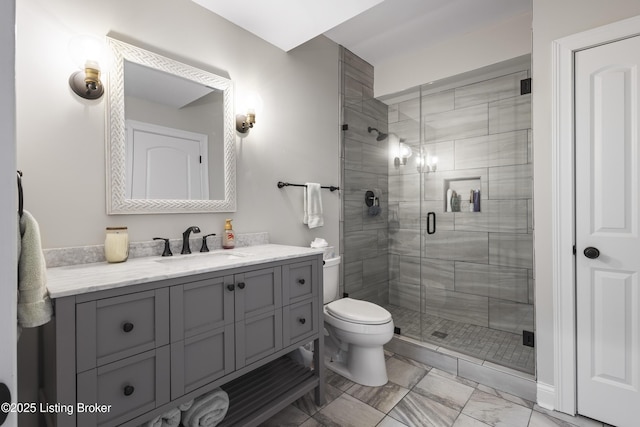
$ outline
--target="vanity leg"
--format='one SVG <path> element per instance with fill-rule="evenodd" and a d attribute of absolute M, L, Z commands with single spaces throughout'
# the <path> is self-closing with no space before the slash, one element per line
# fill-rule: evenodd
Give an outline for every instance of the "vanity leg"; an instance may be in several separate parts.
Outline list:
<path fill-rule="evenodd" d="M 319 337 L 314 342 L 314 369 L 319 379 L 319 383 L 315 390 L 315 402 L 317 406 L 322 406 L 325 402 L 325 377 L 324 354 L 323 342 L 324 336 L 322 328 L 320 328 Z"/>

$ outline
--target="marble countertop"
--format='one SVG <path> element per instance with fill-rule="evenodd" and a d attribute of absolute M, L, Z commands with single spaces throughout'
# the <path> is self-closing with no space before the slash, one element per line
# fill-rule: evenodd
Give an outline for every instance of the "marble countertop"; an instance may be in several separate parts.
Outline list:
<path fill-rule="evenodd" d="M 206 253 L 195 252 L 188 255 L 175 255 L 171 257 L 154 256 L 131 259 L 125 262 L 112 264 L 105 262 L 51 268 L 47 269 L 47 286 L 51 298 L 57 298 L 116 288 L 201 273 L 211 272 L 304 256 L 323 253 L 323 249 L 272 244 L 265 244 L 225 250 L 216 250 Z"/>

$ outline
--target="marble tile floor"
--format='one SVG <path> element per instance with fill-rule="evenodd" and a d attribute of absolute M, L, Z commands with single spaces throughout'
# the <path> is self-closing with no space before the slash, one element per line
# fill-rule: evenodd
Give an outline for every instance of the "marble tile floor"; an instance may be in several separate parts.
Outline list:
<path fill-rule="evenodd" d="M 422 316 L 422 328 L 420 328 L 421 317 L 419 312 L 395 305 L 388 304 L 383 306 L 391 313 L 396 327 L 400 327 L 403 335 L 465 354 L 483 360 L 530 374 L 535 374 L 535 348 L 522 345 L 522 335 L 450 320 L 436 316 L 424 314 Z M 441 332 L 448 335 L 443 338 L 433 335 L 434 332 Z"/>
<path fill-rule="evenodd" d="M 545 410 L 534 403 L 397 355 L 386 353 L 389 382 L 382 387 L 368 387 L 359 385 L 327 369 L 326 382 L 326 403 L 320 407 L 315 405 L 311 392 L 290 405 L 261 425 L 264 427 L 404 427 L 448 426 L 459 427 L 556 427 L 611 427 L 606 424 L 582 417 L 572 417 L 561 413 Z"/>

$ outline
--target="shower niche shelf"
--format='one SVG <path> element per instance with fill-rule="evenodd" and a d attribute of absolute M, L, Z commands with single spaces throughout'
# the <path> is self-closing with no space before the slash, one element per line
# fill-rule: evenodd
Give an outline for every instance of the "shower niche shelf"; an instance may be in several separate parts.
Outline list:
<path fill-rule="evenodd" d="M 444 180 L 444 210 L 449 213 L 462 212 L 466 212 L 477 213 L 481 212 L 481 177 L 465 177 L 463 178 L 453 178 Z M 448 199 L 452 194 L 451 200 Z M 476 194 L 472 194 L 475 190 Z"/>

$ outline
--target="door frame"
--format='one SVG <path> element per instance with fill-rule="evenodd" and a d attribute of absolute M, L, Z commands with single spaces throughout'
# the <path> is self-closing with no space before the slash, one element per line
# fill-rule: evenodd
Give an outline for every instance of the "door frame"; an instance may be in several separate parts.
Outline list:
<path fill-rule="evenodd" d="M 573 415 L 577 413 L 576 294 L 575 258 L 573 252 L 575 241 L 575 201 L 574 163 L 575 159 L 574 142 L 574 52 L 635 36 L 640 35 L 640 15 L 552 41 L 552 160 L 551 164 L 552 184 L 552 268 L 554 352 L 554 388 L 538 383 L 538 404 Z"/>

